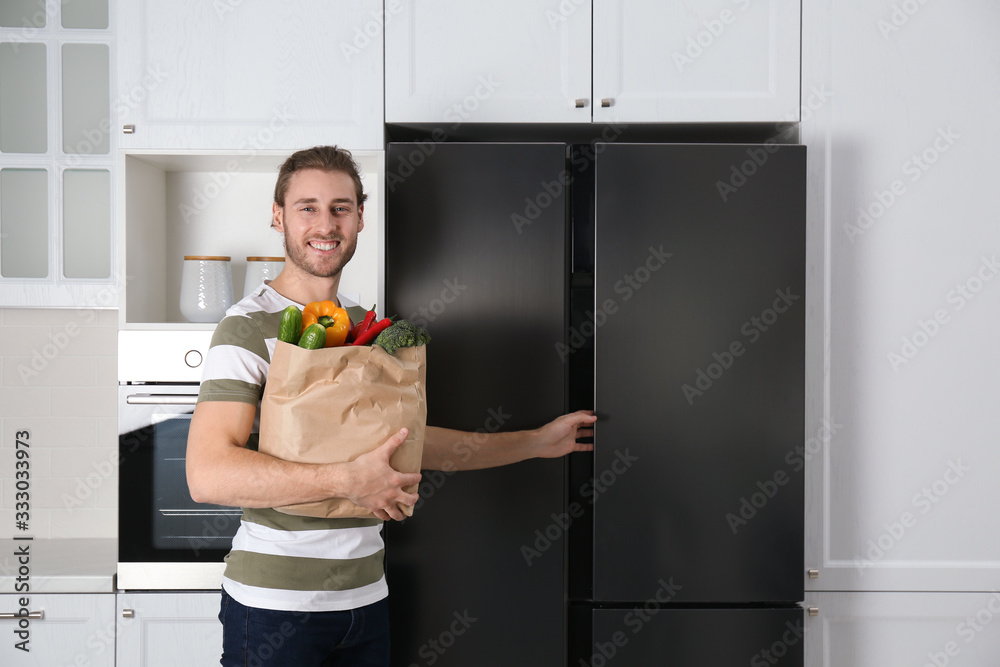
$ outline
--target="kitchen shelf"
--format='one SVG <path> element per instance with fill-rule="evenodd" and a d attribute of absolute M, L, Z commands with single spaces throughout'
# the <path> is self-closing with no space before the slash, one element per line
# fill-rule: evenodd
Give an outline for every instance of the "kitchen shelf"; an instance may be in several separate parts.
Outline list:
<path fill-rule="evenodd" d="M 178 330 L 211 330 L 215 324 L 188 323 L 178 309 L 183 256 L 187 255 L 223 255 L 232 257 L 234 298 L 242 297 L 247 256 L 283 256 L 282 236 L 270 228 L 271 206 L 277 171 L 290 151 L 214 151 L 210 150 L 188 151 L 121 150 L 118 157 L 119 219 L 125 221 L 120 226 L 118 262 L 124 268 L 125 284 L 119 295 L 119 325 L 121 329 Z M 358 298 L 360 303 L 383 303 L 383 182 L 384 158 L 382 151 L 354 151 L 368 198 L 364 211 L 365 228 L 359 237 L 356 254 L 343 273 L 340 292 Z"/>

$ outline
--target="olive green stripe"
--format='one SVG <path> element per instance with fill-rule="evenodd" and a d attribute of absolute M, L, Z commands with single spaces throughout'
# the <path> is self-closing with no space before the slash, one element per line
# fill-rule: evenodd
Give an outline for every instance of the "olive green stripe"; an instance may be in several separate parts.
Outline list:
<path fill-rule="evenodd" d="M 247 313 L 247 316 L 257 325 L 265 340 L 277 338 L 279 331 L 283 311 L 272 313 L 261 311 Z M 266 354 L 262 358 L 269 359 Z"/>
<path fill-rule="evenodd" d="M 199 390 L 198 401 L 232 401 L 257 404 L 262 396 L 262 388 L 256 384 L 234 379 L 221 378 L 205 380 L 201 385 Z"/>
<path fill-rule="evenodd" d="M 224 318 L 216 328 L 211 341 L 210 348 L 222 345 L 229 345 L 239 347 L 249 351 L 263 359 L 269 361 L 269 354 L 259 320 L 258 313 L 253 313 L 248 316 L 232 316 Z M 277 327 L 271 337 L 276 337 Z"/>
<path fill-rule="evenodd" d="M 271 508 L 244 508 L 243 520 L 276 530 L 293 531 L 322 530 L 369 527 L 381 525 L 382 521 L 374 518 L 327 518 L 291 515 L 283 513 Z"/>
<path fill-rule="evenodd" d="M 384 569 L 383 563 L 384 549 L 372 555 L 355 559 L 325 559 L 274 555 L 234 550 L 226 558 L 225 576 L 246 585 L 264 588 L 303 591 L 345 591 L 376 583 L 382 578 Z"/>

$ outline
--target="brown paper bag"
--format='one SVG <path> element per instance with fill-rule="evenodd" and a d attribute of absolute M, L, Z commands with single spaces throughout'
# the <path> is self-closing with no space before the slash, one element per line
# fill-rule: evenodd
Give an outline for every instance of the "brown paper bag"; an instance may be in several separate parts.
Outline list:
<path fill-rule="evenodd" d="M 393 356 L 378 346 L 347 346 L 308 350 L 278 340 L 271 362 L 262 400 L 259 439 L 259 451 L 288 461 L 316 463 L 347 462 L 378 447 L 402 427 L 408 428 L 408 438 L 390 458 L 390 465 L 399 472 L 419 472 L 426 421 L 426 346 L 400 348 Z M 287 514 L 320 517 L 375 517 L 370 511 L 342 497 L 275 508 Z M 413 515 L 410 507 L 404 509 L 407 515 Z M 415 485 L 405 490 L 416 492 Z"/>

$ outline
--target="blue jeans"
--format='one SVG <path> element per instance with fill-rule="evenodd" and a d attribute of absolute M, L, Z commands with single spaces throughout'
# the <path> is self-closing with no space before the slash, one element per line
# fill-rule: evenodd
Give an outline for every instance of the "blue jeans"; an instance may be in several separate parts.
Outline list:
<path fill-rule="evenodd" d="M 387 599 L 351 611 L 305 612 L 277 611 L 244 606 L 223 591 L 219 618 L 223 625 L 223 653 L 221 664 L 225 667 L 253 667 L 276 666 L 317 667 L 345 666 L 356 667 L 387 667 L 389 663 L 389 627 Z"/>

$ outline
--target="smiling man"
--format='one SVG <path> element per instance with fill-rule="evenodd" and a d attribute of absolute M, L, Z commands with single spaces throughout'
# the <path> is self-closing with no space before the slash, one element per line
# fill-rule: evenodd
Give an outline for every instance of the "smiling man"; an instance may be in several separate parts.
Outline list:
<path fill-rule="evenodd" d="M 354 254 L 359 233 L 364 230 L 364 191 L 357 165 L 348 151 L 334 147 L 316 147 L 295 153 L 281 166 L 275 189 L 271 225 L 284 236 L 286 263 L 281 274 L 232 307 L 214 332 L 191 425 L 187 453 L 187 481 L 195 501 L 243 507 L 242 521 L 226 560 L 220 616 L 224 632 L 222 665 L 389 665 L 387 588 L 383 572 L 382 521 L 406 518 L 399 506 L 413 506 L 419 497 L 402 489 L 418 483 L 421 475 L 397 473 L 389 464 L 389 457 L 406 439 L 404 428 L 376 449 L 350 463 L 310 464 L 287 462 L 256 451 L 260 403 L 282 311 L 288 306 L 330 299 L 347 308 L 355 321 L 365 311 L 337 294 L 342 270 Z M 474 469 L 503 465 L 535 457 L 548 458 L 593 448 L 576 440 L 592 435 L 593 414 L 578 411 L 556 419 L 537 430 L 490 434 L 472 456 L 456 456 L 469 433 L 427 426 L 422 469 Z M 270 508 L 333 498 L 346 498 L 372 511 L 376 519 L 324 519 L 286 515 Z"/>

